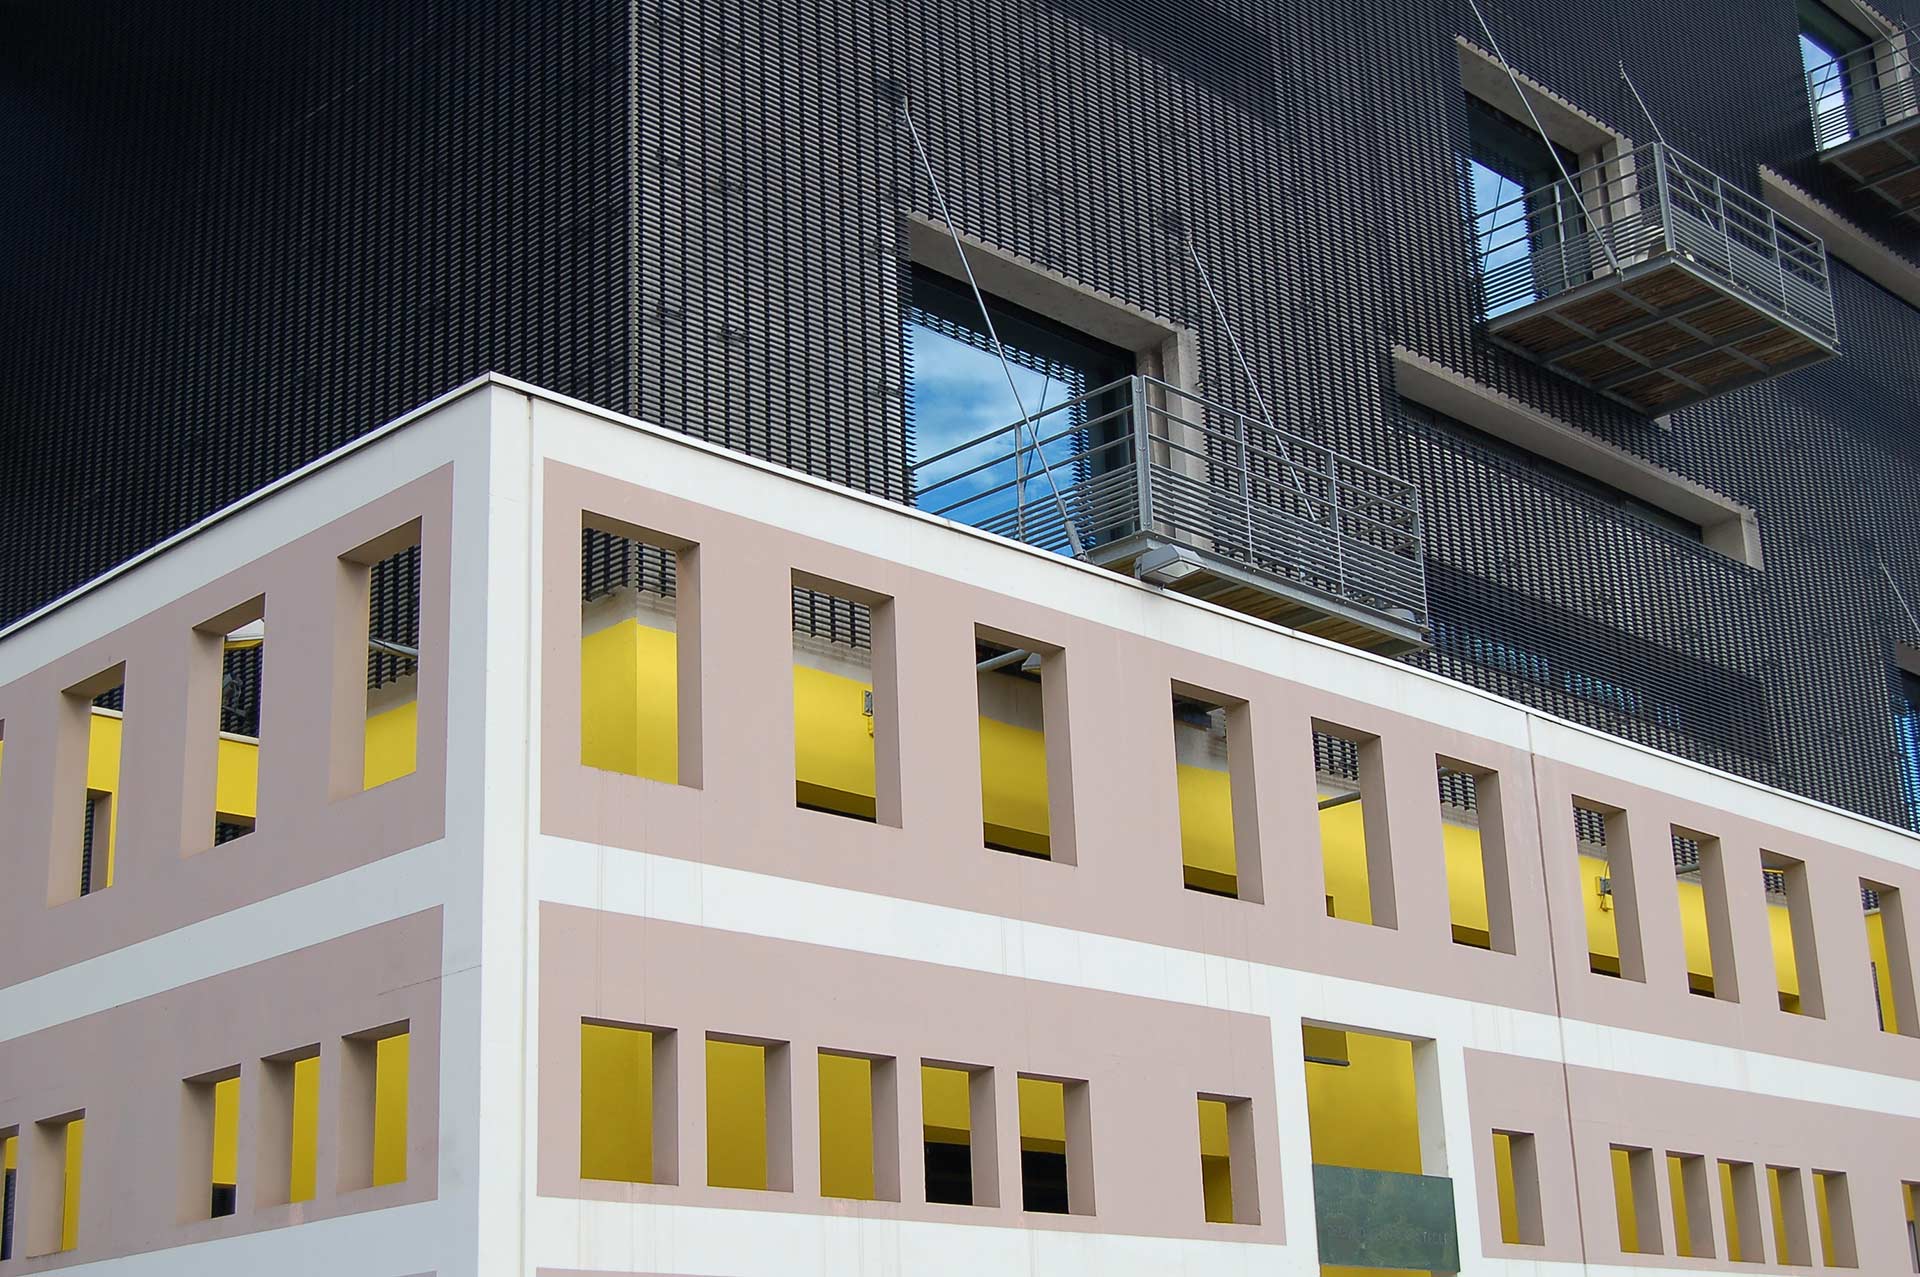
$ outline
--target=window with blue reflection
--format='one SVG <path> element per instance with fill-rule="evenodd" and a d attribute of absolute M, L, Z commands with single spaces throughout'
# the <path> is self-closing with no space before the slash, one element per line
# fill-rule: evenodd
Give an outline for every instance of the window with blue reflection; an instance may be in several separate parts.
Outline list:
<path fill-rule="evenodd" d="M 1853 91 L 1848 71 L 1840 59 L 1870 43 L 1870 38 L 1817 0 L 1801 0 L 1799 7 L 1801 64 L 1808 78 L 1808 92 L 1816 141 L 1821 150 L 1837 146 L 1853 140 Z"/>
<path fill-rule="evenodd" d="M 1899 768 L 1903 791 L 1914 824 L 1920 828 L 1920 678 L 1904 669 L 1896 669 L 1898 683 L 1894 719 Z"/>
<path fill-rule="evenodd" d="M 999 298 L 986 297 L 1009 365 L 1004 368 L 988 337 L 978 303 L 966 283 L 915 266 L 906 321 L 908 360 L 907 413 L 913 502 L 924 510 L 1050 549 L 1066 550 L 1065 518 L 1073 517 L 1084 544 L 1092 544 L 1100 530 L 1089 526 L 1084 483 L 1123 462 L 1128 443 L 1124 419 L 1125 391 L 1098 392 L 1135 372 L 1135 355 Z M 1034 427 L 1021 426 L 1023 405 Z"/>
<path fill-rule="evenodd" d="M 1468 186 L 1477 257 L 1480 263 L 1488 317 L 1503 315 L 1584 280 L 1591 264 L 1584 250 L 1568 250 L 1568 238 L 1584 231 L 1587 222 L 1561 175 L 1579 173 L 1579 157 L 1561 147 L 1552 147 L 1533 129 L 1469 94 L 1468 103 L 1470 150 L 1467 158 Z"/>

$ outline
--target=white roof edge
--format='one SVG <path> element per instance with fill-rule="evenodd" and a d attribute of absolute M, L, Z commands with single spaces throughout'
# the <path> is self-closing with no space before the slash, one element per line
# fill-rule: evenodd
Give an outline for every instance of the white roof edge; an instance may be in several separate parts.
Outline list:
<path fill-rule="evenodd" d="M 499 373 L 487 372 L 449 390 L 198 521 L 0 630 L 1 641 L 293 484 L 388 437 L 416 421 L 480 389 L 494 386 L 557 405 L 666 442 L 881 510 L 967 536 L 1120 586 L 1359 660 L 1458 692 L 1523 717 L 1531 744 L 1534 723 L 1541 723 L 1837 817 L 1920 845 L 1920 835 L 1905 828 L 1584 725 L 1416 666 L 1295 630 L 1202 600 L 1165 591 L 1112 571 L 1025 544 L 674 431 Z"/>

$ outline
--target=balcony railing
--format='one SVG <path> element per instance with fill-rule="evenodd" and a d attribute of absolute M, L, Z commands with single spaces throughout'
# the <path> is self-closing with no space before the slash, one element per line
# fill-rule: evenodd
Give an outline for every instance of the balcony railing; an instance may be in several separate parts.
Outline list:
<path fill-rule="evenodd" d="M 1669 146 L 1655 142 L 1475 214 L 1488 328 L 1495 338 L 1643 411 L 1661 412 L 1835 355 L 1839 339 L 1823 241 Z"/>
<path fill-rule="evenodd" d="M 1904 214 L 1920 217 L 1920 83 L 1916 83 L 1914 59 L 1920 29 L 1905 28 L 1832 61 L 1808 69 L 1806 86 L 1816 148 L 1822 159 L 1845 172 L 1858 186 L 1883 198 Z"/>
<path fill-rule="evenodd" d="M 1102 565 L 1128 571 L 1148 551 L 1170 547 L 1183 566 L 1173 588 L 1361 646 L 1403 648 L 1422 643 L 1427 619 L 1419 500 L 1414 485 L 1322 445 L 1154 378 L 1133 375 L 1046 410 L 1028 425 L 1014 422 L 914 464 L 914 503 L 922 509 L 1055 552 L 1077 554 Z"/>

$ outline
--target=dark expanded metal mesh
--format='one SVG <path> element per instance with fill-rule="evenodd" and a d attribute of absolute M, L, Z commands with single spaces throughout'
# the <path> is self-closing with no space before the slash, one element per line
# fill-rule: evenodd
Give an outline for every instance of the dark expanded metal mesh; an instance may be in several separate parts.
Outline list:
<path fill-rule="evenodd" d="M 1904 784 L 1889 645 L 1915 636 L 1892 586 L 1919 602 L 1920 315 L 1839 263 L 1833 268 L 1845 358 L 1651 422 L 1489 344 L 1481 333 L 1456 36 L 1481 40 L 1464 0 L 1413 6 L 1294 6 L 1275 0 L 862 0 L 676 2 L 305 0 L 235 14 L 202 0 L 161 7 L 17 5 L 0 48 L 0 152 L 9 174 L 0 209 L 0 535 L 9 547 L 0 614 L 15 617 L 267 481 L 489 367 L 895 499 L 905 497 L 908 278 L 902 218 L 933 211 L 898 122 L 893 89 L 904 88 L 965 231 L 1195 333 L 1197 389 L 1244 411 L 1257 410 L 1185 252 L 1189 227 L 1278 424 L 1419 482 L 1430 556 L 1434 648 L 1417 663 L 1576 720 L 1886 820 L 1914 824 L 1920 788 Z M 1485 6 L 1516 66 L 1638 142 L 1652 133 L 1618 80 L 1624 60 L 1672 143 L 1750 192 L 1767 164 L 1916 261 L 1920 235 L 1831 177 L 1813 156 L 1791 0 L 1680 6 L 1634 0 L 1498 0 Z M 1388 353 L 1397 344 L 1758 510 L 1766 566 L 1749 567 L 1402 406 Z M 806 624 L 857 631 L 854 614 L 803 599 Z M 1884 0 L 1895 19 L 1920 19 L 1917 0 Z"/>
<path fill-rule="evenodd" d="M 401 551 L 373 565 L 370 579 L 369 638 L 418 653 L 420 638 L 420 548 L 416 546 Z M 418 657 L 370 645 L 367 658 L 369 689 L 417 674 Z"/>

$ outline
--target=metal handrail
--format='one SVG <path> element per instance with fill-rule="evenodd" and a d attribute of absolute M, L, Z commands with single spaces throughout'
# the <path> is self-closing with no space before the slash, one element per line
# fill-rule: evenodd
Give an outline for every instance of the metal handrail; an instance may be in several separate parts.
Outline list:
<path fill-rule="evenodd" d="M 1071 552 L 1065 526 L 1070 519 L 1089 553 L 1138 536 L 1180 544 L 1220 556 L 1249 571 L 1424 625 L 1426 602 L 1421 518 L 1417 487 L 1389 472 L 1156 378 L 1133 375 L 1079 395 L 1031 417 L 950 446 L 909 466 L 917 507 L 1056 552 Z M 1061 493 L 1062 509 L 1024 499 L 1022 490 L 1037 483 Z"/>
<path fill-rule="evenodd" d="M 1667 255 L 1676 255 L 1742 293 L 1754 303 L 1834 344 L 1838 337 L 1824 241 L 1672 147 L 1656 141 L 1587 168 L 1572 179 L 1586 197 L 1580 205 L 1570 206 L 1557 182 L 1475 213 L 1486 314 L 1493 319 Z"/>
<path fill-rule="evenodd" d="M 1816 150 L 1825 151 L 1868 136 L 1892 124 L 1920 115 L 1920 82 L 1916 81 L 1914 59 L 1920 28 L 1903 27 L 1843 56 L 1807 69 L 1805 79 Z"/>

